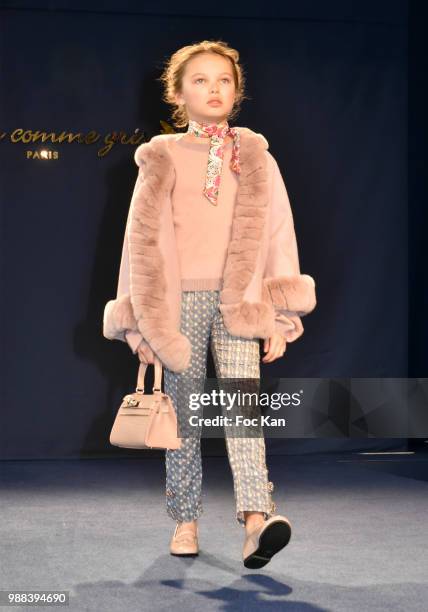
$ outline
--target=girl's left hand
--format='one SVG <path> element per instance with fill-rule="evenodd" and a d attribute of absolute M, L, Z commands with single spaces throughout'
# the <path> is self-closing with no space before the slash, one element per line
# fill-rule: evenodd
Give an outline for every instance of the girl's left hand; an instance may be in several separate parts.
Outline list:
<path fill-rule="evenodd" d="M 262 363 L 269 363 L 284 355 L 286 348 L 286 339 L 282 335 L 278 333 L 274 333 L 271 337 L 264 339 L 264 344 L 263 348 L 266 355 L 262 359 Z"/>

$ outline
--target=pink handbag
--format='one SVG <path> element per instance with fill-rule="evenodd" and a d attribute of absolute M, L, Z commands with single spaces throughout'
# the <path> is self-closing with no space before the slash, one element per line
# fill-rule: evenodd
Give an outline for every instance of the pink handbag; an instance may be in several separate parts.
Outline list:
<path fill-rule="evenodd" d="M 115 419 L 110 435 L 110 443 L 116 446 L 135 449 L 154 448 L 177 449 L 181 447 L 181 439 L 177 435 L 177 416 L 171 398 L 161 390 L 162 374 L 162 363 L 155 354 L 154 358 L 155 378 L 153 390 L 153 394 L 144 394 L 144 387 L 145 375 L 148 364 L 140 362 L 138 373 L 137 387 L 135 392 L 124 396 Z"/>

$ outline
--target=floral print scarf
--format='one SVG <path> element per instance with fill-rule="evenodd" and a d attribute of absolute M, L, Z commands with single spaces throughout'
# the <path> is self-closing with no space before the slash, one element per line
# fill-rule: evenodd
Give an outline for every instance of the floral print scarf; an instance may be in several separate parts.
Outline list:
<path fill-rule="evenodd" d="M 219 123 L 212 123 L 200 122 L 193 120 L 189 120 L 187 133 L 197 136 L 211 139 L 208 159 L 208 163 L 205 184 L 203 193 L 213 205 L 217 205 L 217 201 L 219 192 L 221 173 L 224 155 L 224 139 L 229 133 L 233 138 L 233 143 L 232 156 L 230 164 L 231 169 L 238 174 L 241 172 L 239 160 L 240 145 L 239 132 L 236 128 L 230 128 L 227 120 Z"/>

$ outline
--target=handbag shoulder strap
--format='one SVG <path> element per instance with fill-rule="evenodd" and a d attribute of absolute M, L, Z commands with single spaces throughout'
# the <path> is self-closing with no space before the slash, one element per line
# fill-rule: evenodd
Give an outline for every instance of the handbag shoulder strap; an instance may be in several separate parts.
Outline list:
<path fill-rule="evenodd" d="M 157 390 L 161 392 L 162 374 L 162 363 L 156 355 L 154 355 L 154 363 L 155 373 L 153 391 Z M 138 372 L 137 385 L 136 391 L 139 392 L 144 393 L 145 376 L 148 364 L 141 362 L 140 363 Z"/>

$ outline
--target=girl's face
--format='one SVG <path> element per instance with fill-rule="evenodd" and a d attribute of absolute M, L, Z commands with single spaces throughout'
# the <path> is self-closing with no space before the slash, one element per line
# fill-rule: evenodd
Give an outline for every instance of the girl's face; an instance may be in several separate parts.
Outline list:
<path fill-rule="evenodd" d="M 232 68 L 231 61 L 218 54 L 206 52 L 196 55 L 187 63 L 182 80 L 182 92 L 176 95 L 176 104 L 185 104 L 188 118 L 199 122 L 219 123 L 225 120 L 232 110 L 235 98 L 235 85 Z M 220 99 L 220 103 L 216 105 L 208 102 L 214 98 Z"/>

